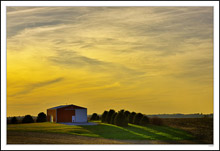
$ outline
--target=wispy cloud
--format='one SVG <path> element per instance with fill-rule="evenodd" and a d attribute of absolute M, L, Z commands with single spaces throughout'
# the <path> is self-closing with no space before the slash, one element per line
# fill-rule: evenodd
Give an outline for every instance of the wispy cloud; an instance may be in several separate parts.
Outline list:
<path fill-rule="evenodd" d="M 56 56 L 54 56 L 48 57 L 48 60 L 58 65 L 68 66 L 75 67 L 80 67 L 80 68 L 84 66 L 91 66 L 95 65 L 96 66 L 103 65 L 107 65 L 107 63 L 100 61 L 96 59 L 94 59 L 80 55 L 76 52 L 74 51 L 58 50 L 57 49 L 57 53 Z"/>
<path fill-rule="evenodd" d="M 49 80 L 41 82 L 29 84 L 26 86 L 25 86 L 24 90 L 18 92 L 14 94 L 8 94 L 8 96 L 12 97 L 26 94 L 30 93 L 34 90 L 45 86 L 59 82 L 63 80 L 65 78 L 59 77 L 61 78 L 57 78 L 53 80 Z"/>
<path fill-rule="evenodd" d="M 179 72 L 173 73 L 173 77 L 174 76 L 180 79 L 191 79 L 189 80 L 193 83 L 207 84 L 211 84 L 212 86 L 213 78 L 213 59 L 211 58 L 201 58 L 197 59 L 194 59 L 185 61 L 184 64 L 181 64 L 182 69 L 181 67 Z"/>

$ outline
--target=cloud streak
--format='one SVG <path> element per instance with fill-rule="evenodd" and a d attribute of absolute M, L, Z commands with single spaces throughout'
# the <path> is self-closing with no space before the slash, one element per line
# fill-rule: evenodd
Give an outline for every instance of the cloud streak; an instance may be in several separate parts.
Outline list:
<path fill-rule="evenodd" d="M 102 65 L 106 65 L 107 63 L 100 61 L 96 59 L 94 59 L 87 57 L 79 55 L 79 54 L 74 51 L 58 50 L 57 53 L 57 55 L 55 56 L 48 57 L 48 60 L 56 64 L 66 66 L 78 67 L 82 67 L 87 65 L 88 67 L 88 65 L 93 66 L 93 65 L 97 66 Z"/>
<path fill-rule="evenodd" d="M 36 89 L 44 87 L 61 81 L 65 78 L 59 77 L 61 78 L 58 78 L 51 80 L 41 82 L 30 84 L 27 85 L 24 90 L 23 90 L 11 95 L 9 95 L 7 96 L 13 97 L 23 95 L 29 94 L 30 93 Z"/>

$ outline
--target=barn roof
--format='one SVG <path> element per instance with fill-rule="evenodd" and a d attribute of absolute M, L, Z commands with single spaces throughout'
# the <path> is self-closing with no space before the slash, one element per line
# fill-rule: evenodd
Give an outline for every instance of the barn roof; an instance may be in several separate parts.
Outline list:
<path fill-rule="evenodd" d="M 55 109 L 62 108 L 70 105 L 61 105 L 59 106 L 58 106 L 50 108 L 48 109 Z"/>
<path fill-rule="evenodd" d="M 79 106 L 71 104 L 69 105 L 62 105 L 50 108 L 49 107 L 49 111 L 51 109 L 57 109 L 69 106 L 74 106 L 72 107 L 77 108 L 86 109 L 86 108 Z"/>

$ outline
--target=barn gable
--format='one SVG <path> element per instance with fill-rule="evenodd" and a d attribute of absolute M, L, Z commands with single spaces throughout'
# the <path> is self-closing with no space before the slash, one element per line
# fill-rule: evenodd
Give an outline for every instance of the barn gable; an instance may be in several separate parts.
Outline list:
<path fill-rule="evenodd" d="M 70 107 L 77 108 L 86 109 L 86 108 L 79 106 L 71 104 L 72 105 L 62 105 L 50 108 L 48 110 L 54 109 L 58 109 L 67 107 L 72 106 Z"/>

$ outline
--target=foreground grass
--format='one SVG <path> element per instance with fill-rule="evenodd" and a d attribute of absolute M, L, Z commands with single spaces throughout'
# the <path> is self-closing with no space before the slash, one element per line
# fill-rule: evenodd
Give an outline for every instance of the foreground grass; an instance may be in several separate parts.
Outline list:
<path fill-rule="evenodd" d="M 46 123 L 37 123 L 19 124 L 8 124 L 7 129 L 9 131 L 19 131 L 36 132 L 46 132 L 59 133 L 70 134 L 86 136 L 94 137 L 98 137 L 99 136 L 93 133 L 88 130 L 85 129 L 80 126 L 71 126 L 62 124 L 54 123 L 44 122 Z"/>
<path fill-rule="evenodd" d="M 99 125 L 79 126 L 72 126 L 55 123 L 51 123 L 45 122 L 47 123 L 41 123 L 19 124 L 12 124 L 8 125 L 7 130 L 10 131 L 20 131 L 41 132 L 45 132 L 62 133 L 78 135 L 84 136 L 95 137 L 111 139 L 124 140 L 189 140 L 194 138 L 193 136 L 188 133 L 184 131 L 179 129 L 166 126 L 154 126 L 156 125 L 141 126 L 130 124 L 126 127 L 121 127 L 109 124 L 103 123 L 99 123 Z"/>

